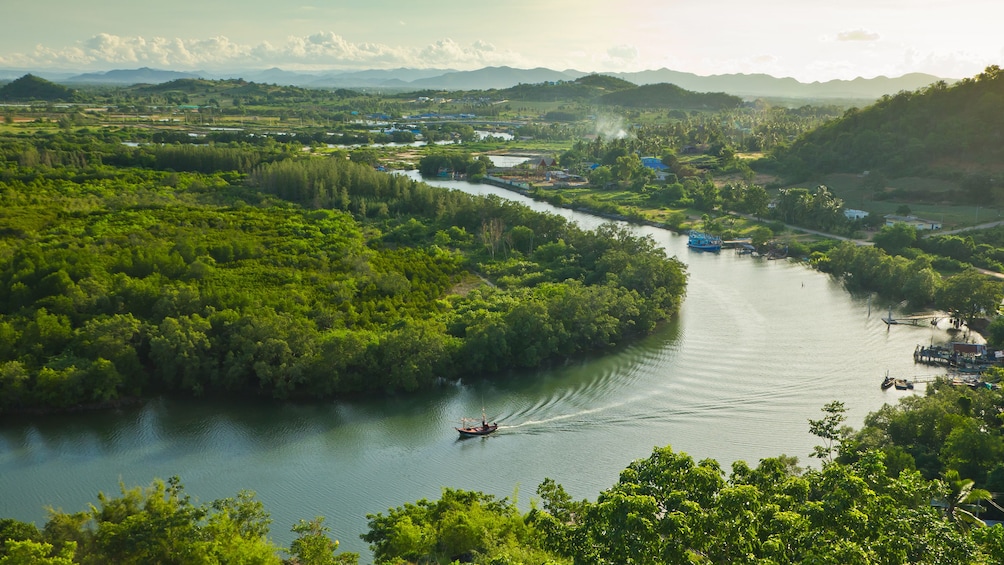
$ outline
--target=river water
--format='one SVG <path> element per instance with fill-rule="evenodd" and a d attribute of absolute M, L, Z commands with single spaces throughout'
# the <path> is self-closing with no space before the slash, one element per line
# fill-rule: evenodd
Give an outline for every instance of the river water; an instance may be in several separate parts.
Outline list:
<path fill-rule="evenodd" d="M 632 460 L 647 457 L 655 446 L 671 445 L 698 458 L 716 458 L 726 469 L 735 459 L 751 462 L 785 453 L 807 461 L 816 439 L 808 433 L 807 419 L 820 417 L 822 404 L 839 399 L 848 405 L 849 424 L 859 427 L 867 413 L 909 392 L 879 390 L 883 375 L 914 376 L 934 374 L 911 360 L 915 345 L 949 340 L 952 334 L 940 327 L 888 327 L 880 320 L 889 305 L 847 293 L 838 282 L 799 264 L 742 257 L 727 251 L 714 254 L 687 251 L 685 238 L 654 227 L 635 227 L 633 231 L 650 236 L 688 265 L 690 280 L 681 315 L 651 336 L 623 350 L 538 371 L 512 374 L 488 383 L 472 377 L 418 395 L 307 405 L 236 404 L 158 398 L 138 407 L 108 412 L 0 420 L 0 516 L 45 523 L 45 505 L 77 512 L 96 500 L 97 492 L 117 493 L 119 480 L 128 486 L 145 485 L 156 477 L 180 476 L 189 494 L 202 502 L 235 495 L 241 489 L 255 490 L 273 516 L 272 538 L 285 545 L 293 539 L 288 529 L 299 519 L 323 515 L 344 550 L 360 552 L 368 563 L 368 549 L 358 536 L 366 530 L 366 515 L 424 498 L 437 499 L 443 486 L 517 497 L 524 511 L 544 477 L 556 479 L 575 499 L 595 499 Z M 590 228 L 603 222 L 595 217 L 550 207 L 493 186 L 435 180 L 440 186 L 519 200 L 539 210 L 552 211 Z M 479 416 L 482 406 L 501 429 L 491 437 L 458 440 L 453 428 L 462 416 Z"/>

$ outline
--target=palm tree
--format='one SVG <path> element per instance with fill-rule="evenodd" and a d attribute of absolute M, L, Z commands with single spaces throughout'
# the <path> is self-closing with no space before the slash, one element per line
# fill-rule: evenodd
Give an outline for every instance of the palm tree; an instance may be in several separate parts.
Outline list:
<path fill-rule="evenodd" d="M 970 479 L 962 479 L 955 469 L 946 471 L 943 477 L 945 512 L 950 521 L 955 522 L 962 530 L 967 530 L 972 526 L 980 527 L 986 524 L 976 516 L 981 508 L 980 502 L 991 500 L 992 496 L 987 490 L 973 488 L 975 482 Z"/>

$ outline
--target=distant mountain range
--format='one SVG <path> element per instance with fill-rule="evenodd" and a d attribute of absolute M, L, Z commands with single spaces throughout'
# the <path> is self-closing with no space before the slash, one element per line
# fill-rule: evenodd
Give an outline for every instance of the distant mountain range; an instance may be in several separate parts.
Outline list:
<path fill-rule="evenodd" d="M 448 69 L 399 69 L 312 73 L 288 71 L 277 68 L 228 72 L 191 71 L 185 72 L 146 68 L 117 70 L 80 74 L 32 72 L 41 77 L 67 85 L 101 84 L 106 85 L 158 84 L 181 78 L 197 78 L 216 79 L 239 78 L 254 82 L 305 87 L 405 90 L 484 90 L 509 88 L 515 85 L 574 80 L 592 74 L 575 70 L 559 71 L 545 68 L 523 69 L 502 66 L 484 68 L 472 71 L 459 71 Z M 748 98 L 837 99 L 875 99 L 902 91 L 913 91 L 941 80 L 951 83 L 956 81 L 920 73 L 913 73 L 897 77 L 858 78 L 853 80 L 834 80 L 823 82 L 803 83 L 791 78 L 778 78 L 764 74 L 729 74 L 705 76 L 664 69 L 629 73 L 602 73 L 641 85 L 667 83 L 696 92 L 722 92 Z M 29 71 L 0 70 L 0 80 L 17 78 Z"/>

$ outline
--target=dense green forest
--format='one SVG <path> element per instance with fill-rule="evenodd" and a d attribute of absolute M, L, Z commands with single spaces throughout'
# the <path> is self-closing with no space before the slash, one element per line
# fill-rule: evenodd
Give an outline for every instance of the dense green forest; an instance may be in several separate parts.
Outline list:
<path fill-rule="evenodd" d="M 378 565 L 473 563 L 489 565 L 701 564 L 956 564 L 998 564 L 1004 562 L 1004 525 L 987 526 L 984 518 L 1004 515 L 989 490 L 1004 486 L 1004 440 L 1001 435 L 1004 397 L 1000 390 L 974 389 L 937 382 L 924 395 L 910 396 L 869 415 L 861 431 L 844 426 L 844 405 L 836 401 L 824 405 L 820 419 L 809 419 L 807 428 L 822 441 L 811 455 L 820 459 L 821 467 L 801 468 L 796 457 L 782 455 L 761 460 L 755 467 L 737 460 L 728 473 L 715 459 L 696 460 L 667 446 L 655 448 L 650 456 L 630 463 L 613 485 L 591 500 L 575 501 L 551 478 L 540 483 L 529 512 L 520 512 L 515 500 L 446 487 L 438 500 L 424 499 L 368 515 L 368 531 L 362 534 Z M 297 536 L 287 549 L 270 541 L 270 515 L 250 491 L 203 505 L 190 499 L 177 477 L 142 488 L 122 488 L 119 496 L 98 495 L 98 503 L 81 512 L 52 511 L 44 526 L 0 518 L 0 563 L 281 563 L 318 564 L 357 563 L 359 555 L 338 552 L 321 517 L 300 521 L 291 529 Z"/>
<path fill-rule="evenodd" d="M 76 132 L 4 140 L 0 173 L 0 410 L 63 409 L 166 390 L 195 394 L 235 392 L 275 397 L 320 397 L 357 392 L 413 390 L 458 377 L 476 378 L 609 347 L 650 330 L 677 312 L 687 283 L 684 266 L 660 252 L 651 239 L 639 239 L 611 225 L 586 233 L 557 216 L 538 214 L 508 202 L 436 189 L 341 158 L 294 158 L 289 147 L 157 145 L 130 147 Z"/>
<path fill-rule="evenodd" d="M 809 176 L 835 172 L 860 173 L 865 170 L 878 172 L 890 177 L 915 176 L 933 176 L 961 182 L 964 190 L 954 198 L 974 203 L 988 204 L 1002 200 L 999 165 L 1003 158 L 1001 137 L 1004 132 L 1004 75 L 998 67 L 992 66 L 982 73 L 949 86 L 941 82 L 916 92 L 904 92 L 883 98 L 867 108 L 849 110 L 842 116 L 804 135 L 789 146 L 776 149 L 767 164 L 796 182 Z M 874 190 L 881 191 L 884 186 L 875 186 Z"/>

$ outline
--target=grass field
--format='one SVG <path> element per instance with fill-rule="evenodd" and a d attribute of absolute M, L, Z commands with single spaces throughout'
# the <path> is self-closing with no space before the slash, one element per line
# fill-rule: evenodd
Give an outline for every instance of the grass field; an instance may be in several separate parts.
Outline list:
<path fill-rule="evenodd" d="M 811 189 L 820 184 L 824 184 L 839 198 L 843 199 L 845 208 L 858 209 L 881 215 L 896 214 L 898 208 L 904 205 L 909 207 L 912 215 L 929 220 L 942 223 L 946 230 L 970 226 L 1001 219 L 1001 209 L 951 204 L 952 191 L 959 189 L 957 184 L 943 180 L 912 177 L 886 180 L 886 192 L 902 189 L 914 191 L 924 191 L 930 194 L 944 193 L 945 197 L 940 203 L 934 204 L 913 202 L 901 200 L 877 200 L 873 198 L 874 190 L 866 188 L 865 177 L 851 174 L 831 174 L 816 180 L 792 185 Z"/>

